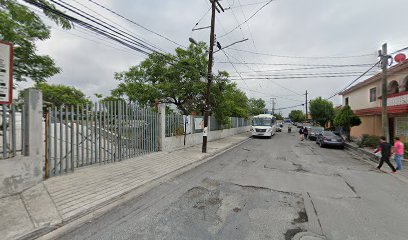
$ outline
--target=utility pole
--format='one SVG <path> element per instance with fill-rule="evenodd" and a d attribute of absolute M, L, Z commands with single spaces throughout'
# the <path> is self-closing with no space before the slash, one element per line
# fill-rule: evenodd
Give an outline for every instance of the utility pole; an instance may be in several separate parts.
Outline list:
<path fill-rule="evenodd" d="M 387 142 L 390 142 L 389 127 L 388 117 L 387 110 L 387 75 L 388 61 L 389 57 L 387 54 L 387 43 L 382 44 L 382 50 L 379 51 L 380 53 L 382 72 L 382 123 L 383 133 L 386 138 Z"/>
<path fill-rule="evenodd" d="M 276 114 L 275 113 L 275 110 L 276 98 L 271 98 L 272 108 L 272 115 Z"/>
<path fill-rule="evenodd" d="M 305 109 L 306 113 L 305 111 L 306 116 L 306 120 L 308 120 L 308 97 L 307 99 L 308 93 L 306 89 L 305 98 L 306 96 L 305 103 Z"/>
<path fill-rule="evenodd" d="M 214 43 L 215 18 L 216 4 L 216 0 L 210 0 L 211 4 L 212 11 L 211 20 L 211 24 L 210 41 L 209 50 L 208 71 L 208 79 L 206 91 L 205 96 L 205 106 L 204 121 L 203 138 L 202 149 L 202 153 L 206 153 L 207 151 L 207 142 L 208 128 L 210 104 L 210 97 L 212 78 L 213 53 Z"/>

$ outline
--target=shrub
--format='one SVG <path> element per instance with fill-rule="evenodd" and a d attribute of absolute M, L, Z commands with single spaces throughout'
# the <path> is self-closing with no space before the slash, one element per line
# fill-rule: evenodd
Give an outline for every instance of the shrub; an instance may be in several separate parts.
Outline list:
<path fill-rule="evenodd" d="M 404 143 L 404 158 L 406 158 L 407 160 L 408 156 L 408 143 Z"/>
<path fill-rule="evenodd" d="M 374 148 L 378 146 L 380 142 L 380 138 L 381 137 L 372 135 L 364 134 L 363 133 L 361 140 L 357 143 L 359 147 L 370 147 Z"/>

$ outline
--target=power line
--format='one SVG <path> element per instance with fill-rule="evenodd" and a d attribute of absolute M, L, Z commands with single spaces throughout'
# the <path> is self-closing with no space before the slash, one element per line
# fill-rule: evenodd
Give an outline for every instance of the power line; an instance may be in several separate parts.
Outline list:
<path fill-rule="evenodd" d="M 298 79 L 317 78 L 337 78 L 346 77 L 350 77 L 359 76 L 355 74 L 351 74 L 349 75 L 328 75 L 310 76 L 292 76 L 274 77 L 256 77 L 258 78 L 253 77 L 245 78 L 246 77 L 240 78 L 236 78 L 230 80 L 236 81 L 243 80 L 272 80 L 291 79 Z M 276 83 L 275 81 L 274 83 Z"/>
<path fill-rule="evenodd" d="M 178 43 L 171 39 L 161 34 L 149 29 L 138 23 L 122 15 L 92 0 L 87 0 L 94 4 L 106 10 L 123 19 L 143 29 L 160 37 L 174 44 L 183 48 L 185 48 L 187 47 L 183 45 Z"/>
<path fill-rule="evenodd" d="M 300 66 L 319 67 L 346 67 L 367 66 L 371 66 L 371 64 L 306 64 L 286 63 L 268 63 L 250 62 L 234 62 L 234 64 L 243 65 L 262 65 L 281 66 Z M 216 63 L 226 64 L 228 63 L 229 65 L 229 62 L 221 61 L 217 61 Z"/>
<path fill-rule="evenodd" d="M 76 7 L 63 1 L 64 0 L 58 0 L 59 2 L 53 1 L 55 0 L 49 0 L 52 2 L 67 10 L 80 16 L 116 34 L 120 36 L 120 38 L 128 42 L 131 42 L 137 45 L 153 52 L 160 50 L 154 46 L 154 45 L 139 38 L 122 30 L 121 30 L 114 26 L 96 17 L 91 15 Z M 149 45 L 150 47 L 146 46 Z M 155 48 L 158 50 L 153 49 Z"/>
<path fill-rule="evenodd" d="M 335 59 L 354 58 L 358 58 L 363 57 L 374 56 L 374 54 L 364 54 L 360 55 L 340 56 L 298 56 L 280 55 L 267 53 L 263 53 L 246 50 L 239 49 L 233 48 L 228 48 L 231 50 L 248 53 L 258 55 L 269 56 L 282 58 L 286 58 L 305 59 Z"/>
<path fill-rule="evenodd" d="M 267 3 L 262 6 L 252 14 L 249 18 L 232 29 L 226 33 L 220 36 L 219 38 L 221 38 L 229 34 L 244 24 L 250 20 L 259 12 L 265 7 L 270 4 L 270 3 L 275 0 L 269 0 Z"/>
<path fill-rule="evenodd" d="M 351 82 L 345 87 L 340 91 L 338 91 L 334 94 L 331 96 L 325 99 L 328 100 L 334 97 L 340 93 L 341 92 L 345 90 L 356 82 L 360 79 L 370 71 L 378 65 L 380 61 L 378 61 L 373 65 L 370 68 L 364 72 Z"/>
<path fill-rule="evenodd" d="M 273 69 L 258 70 L 250 71 L 241 71 L 241 73 L 262 72 L 277 72 L 292 71 L 305 70 L 322 69 L 340 68 L 351 67 L 366 67 L 366 65 L 360 66 L 361 65 L 358 65 L 354 66 L 319 66 L 311 67 L 293 68 Z"/>
<path fill-rule="evenodd" d="M 108 21 L 117 26 L 127 31 L 129 31 L 126 28 L 115 22 L 103 15 L 97 12 L 83 4 L 76 0 L 71 0 L 73 1 L 79 5 L 87 9 L 92 12 Z M 167 52 L 166 51 L 156 46 L 155 47 L 163 52 Z M 147 41 L 147 40 L 141 37 L 138 37 L 141 39 L 145 41 L 146 43 Z M 134 35 L 136 34 L 134 33 L 130 33 Z"/>

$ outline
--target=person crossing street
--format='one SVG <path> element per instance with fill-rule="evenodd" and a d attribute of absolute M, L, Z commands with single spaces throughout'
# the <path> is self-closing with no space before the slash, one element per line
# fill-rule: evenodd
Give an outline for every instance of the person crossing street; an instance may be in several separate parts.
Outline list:
<path fill-rule="evenodd" d="M 380 142 L 379 146 L 375 152 L 374 153 L 381 151 L 381 157 L 379 165 L 376 168 L 380 170 L 384 162 L 386 162 L 388 166 L 392 169 L 392 173 L 396 173 L 396 170 L 394 166 L 390 163 L 391 149 L 391 145 L 387 142 L 385 137 L 383 136 L 380 137 Z"/>

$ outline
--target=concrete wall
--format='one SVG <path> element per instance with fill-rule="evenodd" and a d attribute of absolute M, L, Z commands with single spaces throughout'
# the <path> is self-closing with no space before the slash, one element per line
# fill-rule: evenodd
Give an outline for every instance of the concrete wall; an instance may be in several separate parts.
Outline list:
<path fill-rule="evenodd" d="M 345 98 L 349 97 L 349 106 L 350 106 L 352 110 L 356 110 L 370 108 L 379 107 L 380 105 L 379 106 L 380 101 L 378 99 L 374 102 L 370 102 L 370 89 L 376 87 L 376 92 L 377 98 L 382 95 L 381 94 L 381 82 L 377 81 L 354 91 L 343 96 L 343 105 L 345 105 Z"/>
<path fill-rule="evenodd" d="M 361 116 L 360 119 L 362 121 L 361 125 L 351 128 L 351 136 L 356 138 L 360 137 L 364 134 L 375 135 L 379 136 L 383 135 L 382 128 L 382 121 L 381 116 L 376 115 L 378 116 L 372 115 L 374 116 Z"/>
<path fill-rule="evenodd" d="M 23 156 L 16 156 L 12 158 L 0 160 L 0 198 L 11 195 L 17 194 L 33 186 L 42 181 L 43 177 L 44 159 L 43 155 L 44 145 L 42 129 L 42 94 L 39 90 L 29 89 L 25 97 L 25 105 L 24 137 Z"/>
<path fill-rule="evenodd" d="M 13 158 L 0 160 L 0 198 L 11 195 L 17 194 L 33 186 L 42 181 L 43 177 L 43 167 L 44 165 L 42 156 L 33 157 L 23 156 L 19 156 Z"/>
<path fill-rule="evenodd" d="M 198 133 L 194 134 L 190 134 L 186 135 L 186 145 L 184 145 L 184 135 L 180 136 L 169 137 L 165 137 L 163 140 L 163 150 L 168 151 L 179 149 L 196 145 L 201 144 L 203 140 L 203 137 L 202 133 Z M 208 141 L 211 141 L 235 135 L 240 133 L 247 132 L 250 130 L 250 126 L 246 126 L 244 127 L 234 128 L 215 131 L 209 131 L 208 136 Z"/>

